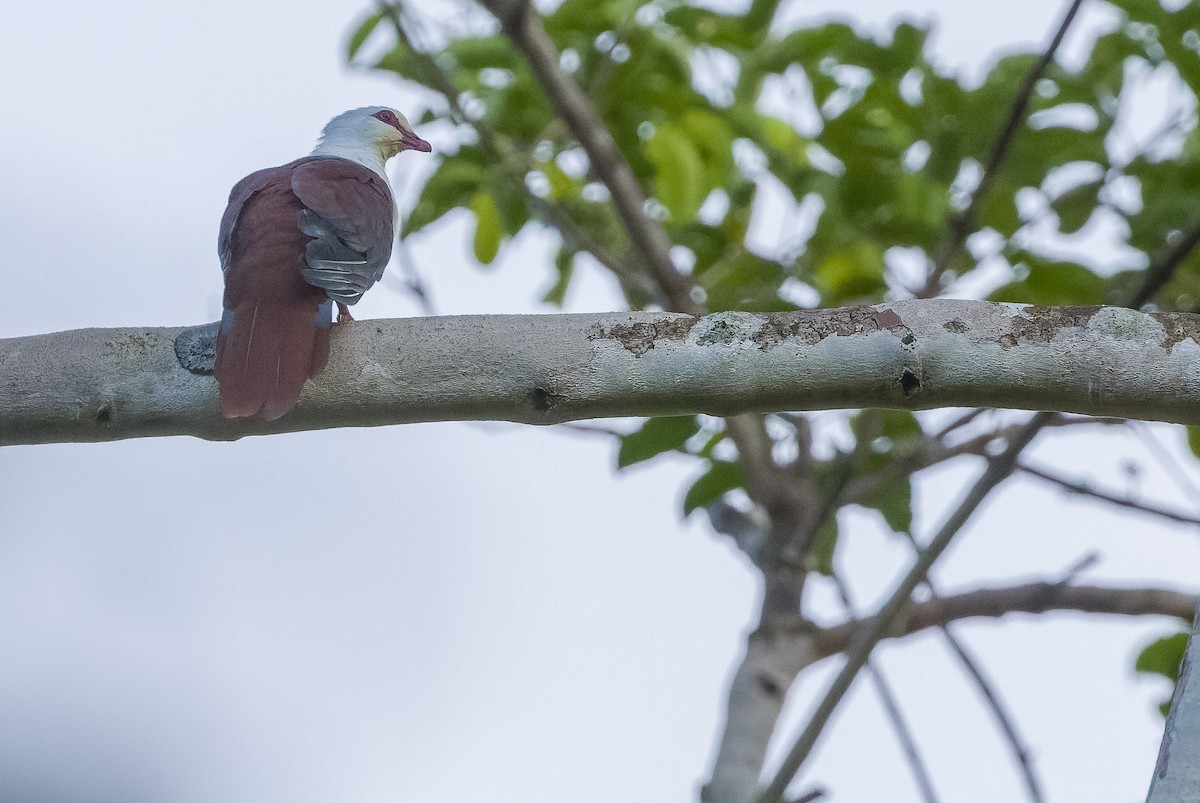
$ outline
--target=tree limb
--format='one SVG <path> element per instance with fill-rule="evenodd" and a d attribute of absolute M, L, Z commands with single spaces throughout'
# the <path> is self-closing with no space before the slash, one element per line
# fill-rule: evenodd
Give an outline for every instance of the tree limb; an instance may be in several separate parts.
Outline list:
<path fill-rule="evenodd" d="M 757 629 L 748 640 L 747 653 L 732 682 L 724 737 L 719 748 L 725 757 L 718 765 L 723 775 L 710 781 L 700 796 L 704 802 L 745 803 L 753 799 L 766 748 L 785 695 L 798 674 L 819 661 L 846 652 L 852 638 L 874 619 L 855 619 L 826 629 L 801 620 L 790 628 L 777 628 L 769 634 Z M 1131 616 L 1154 615 L 1188 617 L 1200 596 L 1166 589 L 1077 586 L 1043 582 L 1007 587 L 983 588 L 916 603 L 885 633 L 884 638 L 898 638 L 968 618 L 997 618 L 1020 612 L 1036 614 L 1064 611 Z M 762 728 L 753 725 L 755 718 L 766 718 L 771 723 Z M 749 690 L 757 690 L 759 694 L 743 697 Z"/>
<path fill-rule="evenodd" d="M 1147 502 L 1138 500 L 1093 488 L 1088 483 L 1070 480 L 1023 463 L 1018 466 L 1019 471 L 1043 480 L 1073 494 L 1089 497 L 1113 505 L 1145 513 L 1179 523 L 1200 527 L 1200 517 L 1172 510 Z"/>
<path fill-rule="evenodd" d="M 446 420 L 502 420 L 541 424 L 602 417 L 865 407 L 929 408 L 980 405 L 1200 423 L 1200 316 L 1184 313 L 1143 313 L 1121 308 L 1045 308 L 932 298 L 888 305 L 759 315 L 731 312 L 696 317 L 663 312 L 524 316 L 470 316 L 362 321 L 335 327 L 329 367 L 306 387 L 300 406 L 276 422 L 225 420 L 219 416 L 215 381 L 188 373 L 175 357 L 174 342 L 182 330 L 170 328 L 84 330 L 0 340 L 0 445 L 186 434 L 211 439 L 234 439 L 250 434 Z"/>
<path fill-rule="evenodd" d="M 672 243 L 661 225 L 645 213 L 646 198 L 631 167 L 588 98 L 578 84 L 559 67 L 559 55 L 552 40 L 546 33 L 536 12 L 523 0 L 482 0 L 482 4 L 497 17 L 511 41 L 520 50 L 553 106 L 587 154 L 593 171 L 610 191 L 614 205 L 634 246 L 642 256 L 652 276 L 663 290 L 671 310 L 696 314 L 704 311 L 692 297 L 690 281 L 676 270 L 669 253 Z"/>
<path fill-rule="evenodd" d="M 1056 611 L 1069 611 L 1127 616 L 1160 615 L 1189 619 L 1199 599 L 1200 595 L 1161 588 L 1128 588 L 1093 586 L 1073 586 L 1055 582 L 1038 582 L 1014 586 L 983 588 L 913 603 L 907 614 L 892 625 L 885 638 L 898 638 L 968 618 L 998 618 L 1014 613 L 1041 614 Z M 849 621 L 832 627 L 813 630 L 811 638 L 818 660 L 844 651 L 859 630 L 872 620 Z"/>

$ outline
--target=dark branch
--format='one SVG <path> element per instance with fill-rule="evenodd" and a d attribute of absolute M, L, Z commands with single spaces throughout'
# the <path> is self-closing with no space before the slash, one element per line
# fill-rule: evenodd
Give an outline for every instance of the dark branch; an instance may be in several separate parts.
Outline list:
<path fill-rule="evenodd" d="M 1109 492 L 1098 490 L 1083 482 L 1069 480 L 1046 471 L 1022 463 L 1017 470 L 1048 482 L 1072 493 L 1103 501 L 1109 504 L 1150 514 L 1183 524 L 1200 525 L 1200 517 L 1174 511 L 1146 502 L 1136 500 Z"/>
<path fill-rule="evenodd" d="M 1053 611 L 1064 611 L 1131 616 L 1162 615 L 1186 619 L 1190 617 L 1200 595 L 1161 588 L 1124 588 L 1066 585 L 1056 582 L 1038 582 L 1019 586 L 986 588 L 914 603 L 905 617 L 893 624 L 886 634 L 887 638 L 903 637 L 924 630 L 968 618 L 997 618 L 1013 613 L 1041 614 Z M 871 627 L 875 619 L 852 621 L 818 631 L 814 637 L 818 651 L 824 658 L 844 652 L 863 628 Z"/>
<path fill-rule="evenodd" d="M 609 190 L 615 207 L 636 249 L 642 256 L 655 280 L 663 290 L 669 309 L 694 314 L 702 313 L 702 307 L 692 298 L 690 281 L 676 270 L 670 256 L 671 241 L 662 226 L 645 214 L 646 198 L 631 167 L 593 106 L 576 82 L 559 68 L 559 54 L 534 10 L 520 0 L 482 0 L 484 6 L 497 17 L 509 38 L 522 53 L 550 101 L 587 154 L 593 171 Z"/>
<path fill-rule="evenodd" d="M 922 800 L 928 803 L 935 803 L 938 799 L 928 770 L 922 757 L 915 738 L 900 708 L 896 695 L 876 663 L 868 661 L 867 668 L 869 677 L 876 690 L 886 717 L 889 721 L 909 765 Z M 843 607 L 848 615 L 854 615 L 854 605 L 851 599 L 848 586 L 840 576 L 835 573 L 832 577 Z"/>
<path fill-rule="evenodd" d="M 631 294 L 654 298 L 659 294 L 638 272 L 604 248 L 581 226 L 560 207 L 533 193 L 523 180 L 523 176 L 530 168 L 529 154 L 518 150 L 496 132 L 484 121 L 466 114 L 459 101 L 459 91 L 450 76 L 431 54 L 416 45 L 405 28 L 403 6 L 388 3 L 380 6 L 380 10 L 390 22 L 399 41 L 420 60 L 423 70 L 433 77 L 436 91 L 446 100 L 452 118 L 460 124 L 468 125 L 475 131 L 481 147 L 500 164 L 510 166 L 522 174 L 513 184 L 525 189 L 526 201 L 540 220 L 555 229 L 570 248 L 590 255 L 611 272 Z"/>
<path fill-rule="evenodd" d="M 1147 267 L 1143 282 L 1134 294 L 1128 305 L 1132 308 L 1139 309 L 1153 298 L 1172 278 L 1180 264 L 1187 259 L 1200 244 L 1200 220 L 1186 232 L 1180 232 L 1178 238 Z"/>
<path fill-rule="evenodd" d="M 952 632 L 948 624 L 941 624 L 943 639 L 976 687 L 1004 736 L 1018 767 L 1031 803 L 1042 803 L 1044 796 L 1039 779 L 1033 769 L 1029 751 L 1016 727 L 1015 722 L 975 658 Z"/>

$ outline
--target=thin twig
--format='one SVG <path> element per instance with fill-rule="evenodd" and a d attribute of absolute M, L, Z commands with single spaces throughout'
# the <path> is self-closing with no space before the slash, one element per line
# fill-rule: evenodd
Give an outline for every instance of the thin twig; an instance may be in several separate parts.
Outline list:
<path fill-rule="evenodd" d="M 589 423 L 568 422 L 559 425 L 556 428 L 560 430 L 566 430 L 591 435 L 598 435 L 608 437 L 621 437 L 626 434 L 618 430 Z"/>
<path fill-rule="evenodd" d="M 1197 508 L 1200 509 L 1200 488 L 1190 477 L 1186 468 L 1177 461 L 1163 445 L 1159 442 L 1145 422 L 1132 422 L 1134 426 L 1134 431 L 1140 436 L 1139 441 L 1163 467 L 1176 486 L 1187 496 L 1197 503 Z"/>
<path fill-rule="evenodd" d="M 1200 221 L 1197 221 L 1190 229 L 1180 232 L 1177 240 L 1147 266 L 1142 283 L 1127 305 L 1138 310 L 1148 302 L 1171 280 L 1180 264 L 1185 261 L 1200 244 Z"/>
<path fill-rule="evenodd" d="M 788 802 L 790 803 L 812 803 L 825 797 L 828 792 L 823 788 L 819 787 L 803 794 L 799 797 Z"/>
<path fill-rule="evenodd" d="M 902 751 L 905 755 L 922 799 L 928 803 L 935 803 L 938 799 L 927 768 L 918 748 L 915 737 L 902 713 L 895 695 L 882 672 L 874 662 L 868 659 L 866 666 L 869 678 L 875 687 L 885 714 L 891 725 Z M 847 614 L 851 616 L 856 614 L 847 584 L 836 572 L 832 577 L 843 607 Z"/>
<path fill-rule="evenodd" d="M 777 774 L 758 799 L 760 803 L 776 803 L 783 799 L 787 787 L 811 751 L 831 716 L 867 660 L 875 645 L 883 638 L 904 609 L 910 605 L 912 592 L 922 582 L 929 570 L 986 497 L 1014 471 L 1020 453 L 1046 424 L 1051 414 L 1038 412 L 1014 437 L 1003 452 L 989 460 L 987 467 L 931 541 L 921 552 L 908 572 L 876 615 L 857 632 L 846 650 L 845 663 L 814 711 L 809 721 L 784 760 Z"/>
<path fill-rule="evenodd" d="M 968 237 L 975 227 L 980 207 L 988 195 L 1019 129 L 1024 121 L 1036 85 L 1053 59 L 1056 52 L 1081 7 L 1083 0 L 1073 0 L 1046 49 L 1027 74 L 1011 105 L 1005 122 L 993 144 L 980 179 L 966 208 L 951 220 L 949 235 L 932 257 L 933 268 L 920 295 L 926 297 L 937 295 L 940 289 L 940 281 L 950 261 L 960 252 Z"/>
<path fill-rule="evenodd" d="M 1058 578 L 1052 581 L 1033 582 L 1015 586 L 984 587 L 912 603 L 906 612 L 885 631 L 885 638 L 901 638 L 932 628 L 970 618 L 998 618 L 1014 613 L 1042 614 L 1055 611 L 1062 611 L 1129 616 L 1156 615 L 1189 618 L 1197 600 L 1197 594 L 1162 588 L 1127 588 L 1107 586 L 1064 585 Z M 814 661 L 846 652 L 878 618 L 873 617 L 848 621 L 829 627 L 806 631 L 816 656 Z"/>
<path fill-rule="evenodd" d="M 1013 718 L 977 661 L 952 631 L 949 625 L 942 625 L 941 629 L 944 640 L 971 680 L 986 704 L 1010 748 L 1026 788 L 1030 803 L 1042 803 L 1045 799 L 1041 783 L 1033 768 L 1029 750 L 1017 729 Z"/>
<path fill-rule="evenodd" d="M 1018 465 L 1019 471 L 1041 479 L 1072 493 L 1099 500 L 1113 505 L 1146 513 L 1184 524 L 1200 525 L 1200 517 L 1170 510 L 1159 506 L 1125 497 L 1109 492 L 1096 489 L 1084 482 L 1070 480 L 1023 463 Z"/>
<path fill-rule="evenodd" d="M 1025 785 L 1030 803 L 1045 803 L 1042 785 L 1033 768 L 1030 752 L 1016 726 L 1015 721 L 979 663 L 952 630 L 950 623 L 940 624 L 942 637 L 979 693 L 1008 744 L 1014 760 Z M 929 592 L 931 602 L 942 603 L 942 597 L 932 578 L 926 576 L 925 585 Z M 921 547 L 911 533 L 905 533 L 910 544 L 918 554 Z"/>

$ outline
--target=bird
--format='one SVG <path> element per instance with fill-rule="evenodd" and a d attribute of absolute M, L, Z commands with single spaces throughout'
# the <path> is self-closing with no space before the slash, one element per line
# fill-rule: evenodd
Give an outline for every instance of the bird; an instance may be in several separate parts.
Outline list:
<path fill-rule="evenodd" d="M 306 381 L 321 372 L 327 363 L 334 304 L 339 309 L 338 324 L 352 320 L 349 309 L 382 275 L 390 257 L 398 213 L 385 168 L 386 161 L 403 151 L 431 152 L 431 145 L 415 133 L 406 118 L 393 107 L 371 106 L 346 111 L 329 121 L 311 154 L 286 164 L 253 172 L 233 186 L 219 229 L 218 252 L 224 279 L 223 310 L 217 336 L 214 374 L 218 383 L 220 405 L 225 418 L 260 417 L 273 422 L 295 407 Z"/>

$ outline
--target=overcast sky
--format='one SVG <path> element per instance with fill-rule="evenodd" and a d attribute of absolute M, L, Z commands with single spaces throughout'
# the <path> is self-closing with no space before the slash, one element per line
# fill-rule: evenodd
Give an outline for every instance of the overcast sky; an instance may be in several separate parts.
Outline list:
<path fill-rule="evenodd" d="M 217 444 L 182 438 L 0 449 L 0 799 L 23 801 L 368 801 L 582 803 L 689 801 L 708 767 L 729 677 L 756 609 L 758 588 L 743 559 L 698 521 L 679 522 L 679 495 L 696 467 L 679 458 L 615 475 L 612 445 L 601 439 L 510 425 L 443 424 L 294 434 Z M 304 155 L 329 116 L 375 102 L 411 109 L 415 95 L 397 80 L 343 67 L 344 38 L 364 6 L 330 0 L 90 3 L 14 4 L 0 29 L 0 227 L 8 234 L 0 272 L 9 293 L 0 338 L 90 326 L 182 325 L 215 319 L 221 292 L 214 240 L 230 186 L 249 171 Z M 961 626 L 1010 703 L 1054 801 L 1137 800 L 1144 796 L 1161 732 L 1162 685 L 1133 677 L 1135 651 L 1174 623 L 1054 616 Z M 1082 504 L 1018 479 L 988 504 L 938 570 L 946 589 L 1055 575 L 1093 549 L 1104 555 L 1087 580 L 1189 587 L 1200 561 L 1196 533 Z M 945 800 L 1019 799 L 1021 787 L 994 727 L 935 637 L 882 648 L 880 656 L 925 749 Z M 545 241 L 526 237 L 486 271 L 475 268 L 461 217 L 413 245 L 440 312 L 531 312 L 548 280 Z M 857 685 L 804 775 L 847 801 L 916 800 L 911 780 L 868 685 Z M 1043 42 L 1060 4 L 911 1 L 855 3 L 858 17 L 877 27 L 900 11 L 941 20 L 934 44 L 944 63 L 977 72 L 991 52 Z M 1074 434 L 1034 448 L 1035 460 L 1196 510 L 1196 470 L 1165 467 L 1136 437 Z M 907 550 L 866 514 L 846 517 L 843 559 L 862 605 L 875 600 L 907 565 Z M 930 532 L 969 474 L 957 469 L 934 472 L 919 488 L 920 536 Z M 571 310 L 611 310 L 618 302 L 605 278 L 587 271 L 568 299 Z M 418 314 L 404 294 L 382 286 L 355 309 L 362 318 Z M 788 716 L 790 733 L 829 675 L 827 667 L 798 686 Z M 1181 466 L 1187 459 L 1178 427 L 1147 429 Z M 434 162 L 410 152 L 391 163 L 403 193 L 406 173 Z M 797 18 L 840 4 L 808 1 L 790 9 Z"/>

